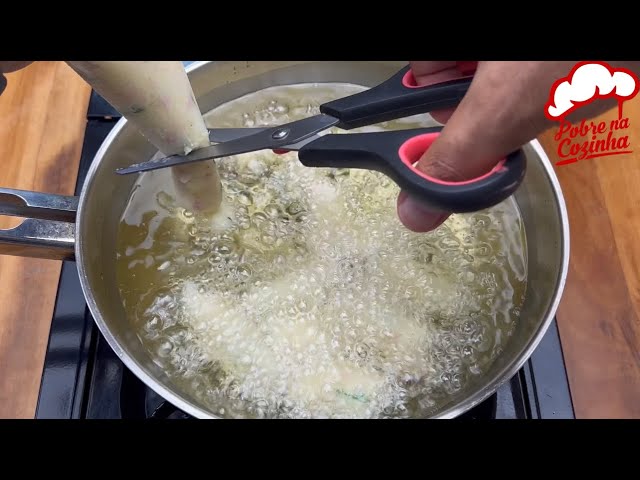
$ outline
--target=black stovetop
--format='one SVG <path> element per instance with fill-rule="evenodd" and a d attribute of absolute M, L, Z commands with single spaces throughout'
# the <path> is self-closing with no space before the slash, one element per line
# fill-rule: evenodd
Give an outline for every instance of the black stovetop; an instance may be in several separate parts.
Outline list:
<path fill-rule="evenodd" d="M 188 415 L 174 407 L 150 389 L 125 367 L 108 345 L 95 325 L 82 293 L 75 263 L 70 261 L 63 264 L 50 334 L 36 414 L 36 418 L 61 419 L 133 419 L 156 418 L 189 419 Z M 554 321 L 539 346 L 530 359 L 515 376 L 488 399 L 462 416 L 469 419 L 529 419 L 574 418 L 573 410 L 556 322 Z M 93 92 L 87 116 L 88 120 L 79 171 L 76 195 L 80 190 L 88 169 L 101 143 L 121 116 L 101 98 Z"/>

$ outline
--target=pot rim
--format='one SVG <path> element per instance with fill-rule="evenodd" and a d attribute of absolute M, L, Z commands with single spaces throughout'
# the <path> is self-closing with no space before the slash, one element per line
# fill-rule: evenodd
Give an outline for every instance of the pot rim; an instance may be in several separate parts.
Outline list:
<path fill-rule="evenodd" d="M 432 418 L 454 418 L 466 412 L 484 401 L 517 373 L 530 358 L 542 340 L 556 315 L 564 290 L 568 274 L 570 254 L 570 229 L 567 209 L 560 183 L 550 160 L 538 140 L 535 139 L 527 143 L 537 155 L 552 186 L 561 222 L 561 230 L 562 240 L 560 246 L 562 250 L 561 255 L 562 263 L 550 304 L 545 314 L 544 321 L 540 322 L 536 331 L 529 343 L 514 359 L 512 363 L 496 373 L 493 378 L 484 388 L 467 398 L 462 404 L 445 409 Z"/>
<path fill-rule="evenodd" d="M 563 294 L 568 273 L 570 250 L 570 233 L 567 209 L 559 181 L 550 161 L 538 140 L 535 139 L 527 143 L 536 153 L 551 184 L 561 222 L 561 256 L 562 262 L 552 298 L 544 319 L 539 325 L 530 342 L 510 364 L 495 374 L 491 380 L 479 391 L 469 397 L 459 404 L 430 417 L 432 419 L 450 419 L 461 415 L 484 401 L 517 373 L 528 360 L 542 340 L 555 316 Z M 96 153 L 87 174 L 80 195 L 78 211 L 75 246 L 78 271 L 82 290 L 95 323 L 109 345 L 126 367 L 147 386 L 168 402 L 189 415 L 198 419 L 217 419 L 221 418 L 188 401 L 174 393 L 142 368 L 135 359 L 126 353 L 105 322 L 93 296 L 84 263 L 83 243 L 79 241 L 83 218 L 81 214 L 86 200 L 86 192 L 90 187 L 102 159 L 116 137 L 126 125 L 127 121 L 123 116 L 111 130 Z M 187 74 L 208 64 L 217 63 L 213 61 L 196 61 L 185 67 Z"/>

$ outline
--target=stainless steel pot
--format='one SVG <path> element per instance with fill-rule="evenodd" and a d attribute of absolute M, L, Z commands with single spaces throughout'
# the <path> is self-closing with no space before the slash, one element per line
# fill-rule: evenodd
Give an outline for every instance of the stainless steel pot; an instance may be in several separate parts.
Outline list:
<path fill-rule="evenodd" d="M 116 284 L 115 253 L 117 224 L 135 180 L 134 176 L 120 176 L 113 173 L 116 169 L 151 157 L 156 151 L 123 119 L 112 130 L 97 153 L 79 198 L 58 196 L 0 188 L 0 213 L 28 218 L 19 226 L 10 230 L 0 230 L 0 253 L 23 256 L 75 260 L 86 300 L 97 325 L 110 345 L 126 366 L 153 390 L 182 410 L 198 418 L 216 418 L 215 414 L 199 403 L 189 391 L 176 387 L 164 371 L 156 365 L 128 324 Z M 435 418 L 450 418 L 458 416 L 485 399 L 517 372 L 534 351 L 555 315 L 565 283 L 569 256 L 569 238 L 568 219 L 561 190 L 551 164 L 538 142 L 534 141 L 524 147 L 528 160 L 528 168 L 525 180 L 515 196 L 525 224 L 528 249 L 528 285 L 526 299 L 517 328 L 506 348 L 488 371 L 456 396 L 436 414 Z M 204 113 L 227 101 L 266 87 L 295 83 L 333 81 L 372 86 L 386 79 L 402 66 L 403 62 L 199 62 L 187 68 L 200 107 Z"/>

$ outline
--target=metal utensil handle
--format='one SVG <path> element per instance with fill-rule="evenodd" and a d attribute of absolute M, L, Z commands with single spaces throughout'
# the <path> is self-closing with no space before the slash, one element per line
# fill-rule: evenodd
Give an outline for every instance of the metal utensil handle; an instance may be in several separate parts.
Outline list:
<path fill-rule="evenodd" d="M 78 197 L 50 194 L 14 189 L 0 188 L 0 215 L 16 216 L 26 218 L 21 224 L 11 229 L 0 229 L 0 254 L 25 257 L 61 260 L 70 260 L 74 259 L 75 235 L 75 222 L 79 199 Z"/>

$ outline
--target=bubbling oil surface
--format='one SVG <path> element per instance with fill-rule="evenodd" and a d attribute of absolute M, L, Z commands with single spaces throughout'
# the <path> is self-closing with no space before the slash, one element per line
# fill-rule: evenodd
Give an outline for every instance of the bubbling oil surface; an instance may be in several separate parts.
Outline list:
<path fill-rule="evenodd" d="M 515 327 L 526 288 L 525 231 L 512 198 L 493 208 L 472 214 L 453 216 L 433 233 L 411 233 L 396 219 L 397 186 L 381 173 L 361 170 L 314 169 L 302 166 L 294 153 L 279 156 L 269 151 L 246 154 L 217 160 L 225 194 L 223 206 L 215 217 L 200 217 L 178 206 L 167 169 L 142 174 L 119 225 L 117 264 L 120 291 L 130 321 L 151 355 L 178 385 L 190 391 L 215 414 L 226 417 L 291 418 L 364 418 L 430 416 L 474 377 L 483 374 L 504 347 Z M 316 114 L 321 103 L 362 90 L 359 86 L 340 84 L 273 87 L 224 104 L 205 115 L 209 126 L 228 127 L 274 125 Z M 364 131 L 430 126 L 435 124 L 428 115 L 357 130 Z"/>

